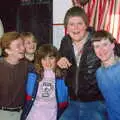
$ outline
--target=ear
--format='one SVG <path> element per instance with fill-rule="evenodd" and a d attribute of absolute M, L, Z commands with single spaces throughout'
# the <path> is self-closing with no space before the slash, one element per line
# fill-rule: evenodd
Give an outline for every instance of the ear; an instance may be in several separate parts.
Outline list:
<path fill-rule="evenodd" d="M 7 54 L 11 54 L 11 51 L 9 49 L 5 49 L 5 51 Z"/>

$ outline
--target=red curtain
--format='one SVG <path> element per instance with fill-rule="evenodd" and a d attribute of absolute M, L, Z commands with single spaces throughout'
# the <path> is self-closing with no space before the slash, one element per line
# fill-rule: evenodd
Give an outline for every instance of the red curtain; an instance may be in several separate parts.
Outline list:
<path fill-rule="evenodd" d="M 88 0 L 88 3 L 86 5 L 82 6 L 85 10 L 88 16 L 89 20 L 89 25 L 94 27 L 97 30 L 103 29 L 108 31 L 113 34 L 113 35 L 116 39 L 118 43 L 119 42 L 120 44 L 120 0 Z M 80 0 L 72 0 L 75 6 L 81 6 L 80 4 Z"/>

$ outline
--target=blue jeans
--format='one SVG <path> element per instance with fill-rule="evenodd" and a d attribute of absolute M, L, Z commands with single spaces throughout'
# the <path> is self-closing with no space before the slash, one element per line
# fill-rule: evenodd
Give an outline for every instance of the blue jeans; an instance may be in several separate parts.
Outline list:
<path fill-rule="evenodd" d="M 71 101 L 71 99 L 68 107 L 61 116 L 59 120 L 106 120 L 105 116 L 106 108 L 104 103 L 100 101 L 87 102 L 75 101 Z"/>

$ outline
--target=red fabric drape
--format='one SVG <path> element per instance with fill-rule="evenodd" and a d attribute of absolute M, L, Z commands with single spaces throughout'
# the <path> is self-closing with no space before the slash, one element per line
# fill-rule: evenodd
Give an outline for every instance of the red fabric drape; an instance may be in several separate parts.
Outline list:
<path fill-rule="evenodd" d="M 113 35 L 116 39 L 118 43 L 119 42 L 120 44 L 120 0 L 89 0 L 89 1 L 86 5 L 82 6 L 85 10 L 88 16 L 89 20 L 89 25 L 94 27 L 97 30 L 104 29 L 108 31 L 113 34 Z M 75 6 L 81 6 L 80 4 L 80 0 L 72 0 Z"/>

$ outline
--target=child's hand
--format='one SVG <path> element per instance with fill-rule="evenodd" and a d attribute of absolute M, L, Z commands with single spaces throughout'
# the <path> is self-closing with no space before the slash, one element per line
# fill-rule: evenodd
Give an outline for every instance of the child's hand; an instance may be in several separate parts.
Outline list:
<path fill-rule="evenodd" d="M 64 57 L 60 58 L 60 59 L 57 63 L 57 64 L 60 68 L 65 69 L 66 68 L 67 69 L 72 65 L 66 57 Z"/>

